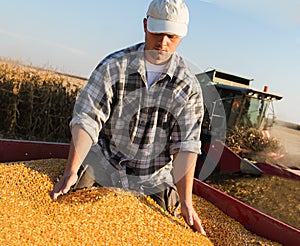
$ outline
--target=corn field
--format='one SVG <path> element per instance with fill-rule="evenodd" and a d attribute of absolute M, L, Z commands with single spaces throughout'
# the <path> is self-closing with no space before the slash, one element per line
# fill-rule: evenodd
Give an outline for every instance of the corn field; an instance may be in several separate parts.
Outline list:
<path fill-rule="evenodd" d="M 32 140 L 62 142 L 69 142 L 71 137 L 69 126 L 75 101 L 84 81 L 49 70 L 32 68 L 15 62 L 0 61 L 0 101 L 1 105 L 0 110 L 0 138 L 10 138 Z M 245 157 L 249 157 L 249 153 L 260 152 L 269 149 L 276 149 L 279 143 L 274 139 L 270 139 L 263 137 L 262 133 L 256 129 L 236 128 L 228 132 L 226 139 L 226 145 L 232 149 L 235 153 Z"/>
<path fill-rule="evenodd" d="M 45 141 L 66 142 L 70 142 L 70 133 L 68 125 L 72 115 L 73 106 L 80 88 L 76 84 L 72 83 L 71 78 L 52 71 L 36 69 L 19 64 L 15 62 L 0 62 L 0 119 L 0 137 L 5 138 L 14 138 L 21 139 Z"/>

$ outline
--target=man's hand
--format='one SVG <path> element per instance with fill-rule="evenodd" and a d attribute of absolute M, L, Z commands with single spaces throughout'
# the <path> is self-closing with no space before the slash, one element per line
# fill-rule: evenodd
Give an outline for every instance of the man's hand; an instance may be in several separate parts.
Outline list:
<path fill-rule="evenodd" d="M 61 178 L 56 184 L 50 194 L 50 196 L 55 202 L 59 196 L 63 194 L 66 194 L 77 181 L 78 179 L 77 173 L 65 173 Z"/>
<path fill-rule="evenodd" d="M 194 177 L 194 172 L 198 156 L 196 153 L 188 152 L 178 152 L 174 157 L 173 168 L 174 166 L 173 172 L 176 185 L 180 199 L 181 205 L 181 213 L 188 225 L 194 230 L 200 232 L 204 235 L 207 235 L 202 227 L 200 220 L 196 212 L 193 207 L 192 202 L 192 192 Z"/>
<path fill-rule="evenodd" d="M 50 196 L 54 201 L 57 200 L 57 197 L 63 194 L 66 194 L 70 190 L 73 185 L 75 185 L 78 179 L 77 173 L 82 162 L 85 158 L 92 145 L 92 140 L 88 134 L 88 133 L 83 130 L 80 126 L 74 126 L 72 129 L 72 139 L 70 145 L 69 154 L 65 170 L 63 175 L 50 194 Z"/>
<path fill-rule="evenodd" d="M 201 233 L 201 234 L 206 236 L 206 233 L 202 226 L 199 218 L 198 215 L 194 209 L 192 205 L 182 204 L 181 205 L 181 213 L 183 217 L 187 223 L 193 230 Z"/>

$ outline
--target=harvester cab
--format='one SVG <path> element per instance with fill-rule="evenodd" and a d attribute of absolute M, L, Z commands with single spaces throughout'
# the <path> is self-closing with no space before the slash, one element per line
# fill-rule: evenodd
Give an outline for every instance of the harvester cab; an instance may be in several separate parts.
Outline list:
<path fill-rule="evenodd" d="M 199 159 L 202 167 L 205 161 L 211 166 L 214 165 L 214 171 L 220 170 L 218 160 L 222 159 L 223 149 L 219 150 L 219 156 L 213 156 L 217 153 L 209 153 L 212 145 L 216 142 L 222 142 L 226 147 L 226 137 L 227 131 L 237 128 L 253 128 L 262 131 L 269 130 L 272 126 L 275 119 L 275 115 L 273 102 L 281 99 L 282 97 L 274 94 L 268 93 L 268 86 L 264 87 L 263 91 L 256 90 L 251 88 L 251 82 L 254 80 L 215 70 L 211 70 L 203 73 L 195 74 L 202 88 L 205 107 L 205 112 L 203 120 L 201 138 L 203 146 L 202 149 L 202 155 Z M 245 166 L 244 160 L 241 165 Z M 212 167 L 208 168 L 211 172 Z M 255 168 L 255 173 L 258 173 Z"/>

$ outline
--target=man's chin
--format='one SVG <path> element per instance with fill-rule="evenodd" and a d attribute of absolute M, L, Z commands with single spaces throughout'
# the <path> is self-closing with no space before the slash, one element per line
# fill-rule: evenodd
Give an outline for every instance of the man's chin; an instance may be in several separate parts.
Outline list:
<path fill-rule="evenodd" d="M 149 53 L 147 54 L 149 54 L 148 58 L 152 59 L 149 61 L 155 64 L 159 64 L 167 62 L 170 58 L 172 54 L 168 52 L 160 50 L 156 50 L 152 51 L 148 51 Z"/>

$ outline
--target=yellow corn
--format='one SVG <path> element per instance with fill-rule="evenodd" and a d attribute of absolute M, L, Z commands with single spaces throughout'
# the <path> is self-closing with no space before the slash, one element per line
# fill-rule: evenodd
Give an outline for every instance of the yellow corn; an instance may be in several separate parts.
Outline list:
<path fill-rule="evenodd" d="M 201 197 L 193 195 L 194 206 L 202 222 L 202 224 L 207 234 L 208 238 L 212 241 L 214 245 L 218 246 L 231 245 L 229 246 L 242 245 L 258 245 L 271 246 L 280 245 L 279 243 L 273 242 L 262 237 L 256 235 L 245 229 L 241 224 L 225 214 L 219 209 L 215 206 Z"/>
<path fill-rule="evenodd" d="M 131 245 L 214 245 L 205 237 L 189 229 L 182 220 L 177 219 L 163 212 L 150 198 L 124 191 L 97 187 L 76 191 L 62 197 L 56 202 L 51 201 L 49 194 L 53 187 L 54 180 L 63 170 L 65 160 L 40 160 L 28 162 L 5 164 L 0 164 L 0 185 L 1 189 L 0 210 L 0 223 L 1 227 L 0 238 L 0 245 Z"/>
<path fill-rule="evenodd" d="M 96 187 L 71 192 L 61 197 L 55 203 L 50 199 L 49 192 L 53 189 L 54 181 L 63 171 L 66 160 L 51 159 L 45 160 L 0 164 L 0 245 L 279 245 L 252 234 L 246 230 L 238 223 L 224 214 L 214 206 L 199 196 L 193 196 L 194 205 L 209 237 L 203 236 L 199 233 L 194 233 L 187 225 L 182 218 L 178 219 L 165 212 L 150 198 L 131 192 L 118 189 L 112 189 Z"/>

